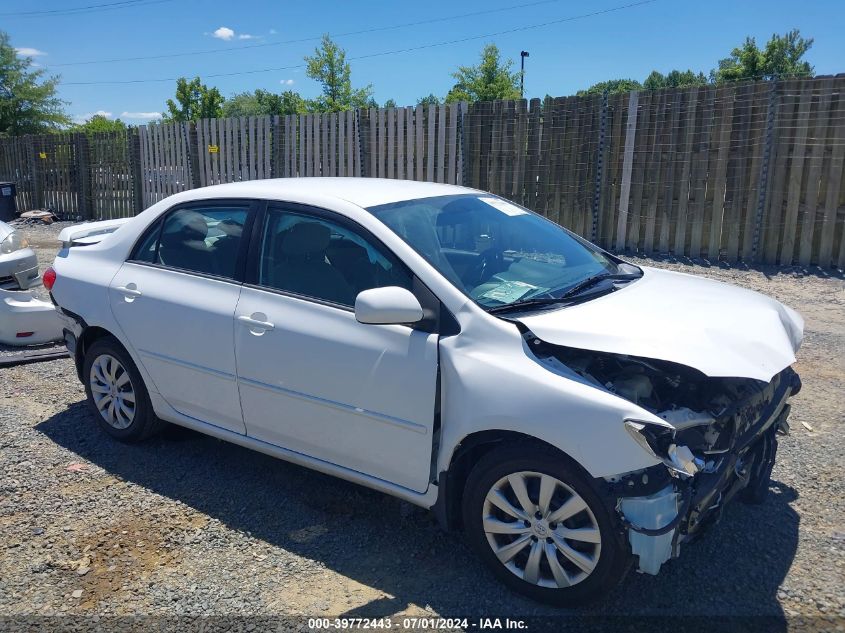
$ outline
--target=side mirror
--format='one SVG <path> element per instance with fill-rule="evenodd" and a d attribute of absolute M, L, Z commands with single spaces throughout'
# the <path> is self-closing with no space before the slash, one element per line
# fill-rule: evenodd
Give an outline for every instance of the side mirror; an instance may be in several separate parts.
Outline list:
<path fill-rule="evenodd" d="M 400 287 L 392 286 L 365 290 L 358 294 L 355 303 L 355 315 L 358 322 L 366 324 L 401 324 L 416 323 L 423 319 L 424 315 L 421 305 L 415 296 L 409 291 Z"/>

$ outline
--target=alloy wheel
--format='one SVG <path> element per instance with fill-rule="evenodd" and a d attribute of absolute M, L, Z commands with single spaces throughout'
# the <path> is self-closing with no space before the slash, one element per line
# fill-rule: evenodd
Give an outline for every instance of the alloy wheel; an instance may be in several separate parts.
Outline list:
<path fill-rule="evenodd" d="M 129 373 L 119 360 L 108 354 L 102 354 L 95 359 L 91 367 L 89 379 L 89 384 L 95 405 L 104 420 L 111 426 L 120 430 L 128 428 L 134 420 L 136 408 L 136 397 Z"/>
<path fill-rule="evenodd" d="M 601 535 L 597 520 L 584 499 L 571 487 L 552 476 L 538 472 L 520 471 L 504 477 L 495 483 L 487 493 L 483 507 L 483 528 L 487 540 L 497 558 L 509 571 L 528 583 L 546 588 L 560 588 L 569 587 L 585 580 L 596 568 L 601 551 Z"/>

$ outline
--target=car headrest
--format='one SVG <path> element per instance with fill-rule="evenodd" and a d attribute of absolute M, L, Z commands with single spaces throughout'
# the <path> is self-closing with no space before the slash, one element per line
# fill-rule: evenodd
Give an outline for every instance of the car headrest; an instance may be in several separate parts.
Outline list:
<path fill-rule="evenodd" d="M 191 241 L 203 241 L 207 237 L 208 231 L 208 226 L 202 215 L 196 212 L 188 211 L 181 211 L 167 220 L 162 238 L 162 242 L 166 244 L 183 243 Z"/>
<path fill-rule="evenodd" d="M 225 236 L 238 238 L 242 236 L 244 226 L 232 219 L 224 219 L 216 226 Z"/>
<path fill-rule="evenodd" d="M 294 225 L 283 233 L 281 243 L 281 252 L 287 255 L 305 255 L 324 254 L 330 242 L 331 236 L 330 230 L 327 226 L 314 222 L 301 222 Z"/>

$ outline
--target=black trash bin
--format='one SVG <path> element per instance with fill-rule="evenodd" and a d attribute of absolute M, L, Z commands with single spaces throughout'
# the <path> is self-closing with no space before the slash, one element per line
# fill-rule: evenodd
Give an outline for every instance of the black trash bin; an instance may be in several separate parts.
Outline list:
<path fill-rule="evenodd" d="M 15 183 L 9 182 L 0 182 L 0 221 L 7 221 L 15 219 L 16 215 L 16 188 Z"/>

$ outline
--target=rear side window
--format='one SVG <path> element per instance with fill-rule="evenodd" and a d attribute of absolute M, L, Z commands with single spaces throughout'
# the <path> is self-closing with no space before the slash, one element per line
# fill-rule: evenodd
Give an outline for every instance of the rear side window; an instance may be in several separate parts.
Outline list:
<path fill-rule="evenodd" d="M 166 267 L 234 279 L 238 252 L 248 211 L 246 207 L 216 207 L 206 208 L 177 209 L 155 224 L 147 235 L 137 246 L 132 260 L 158 264 Z"/>

